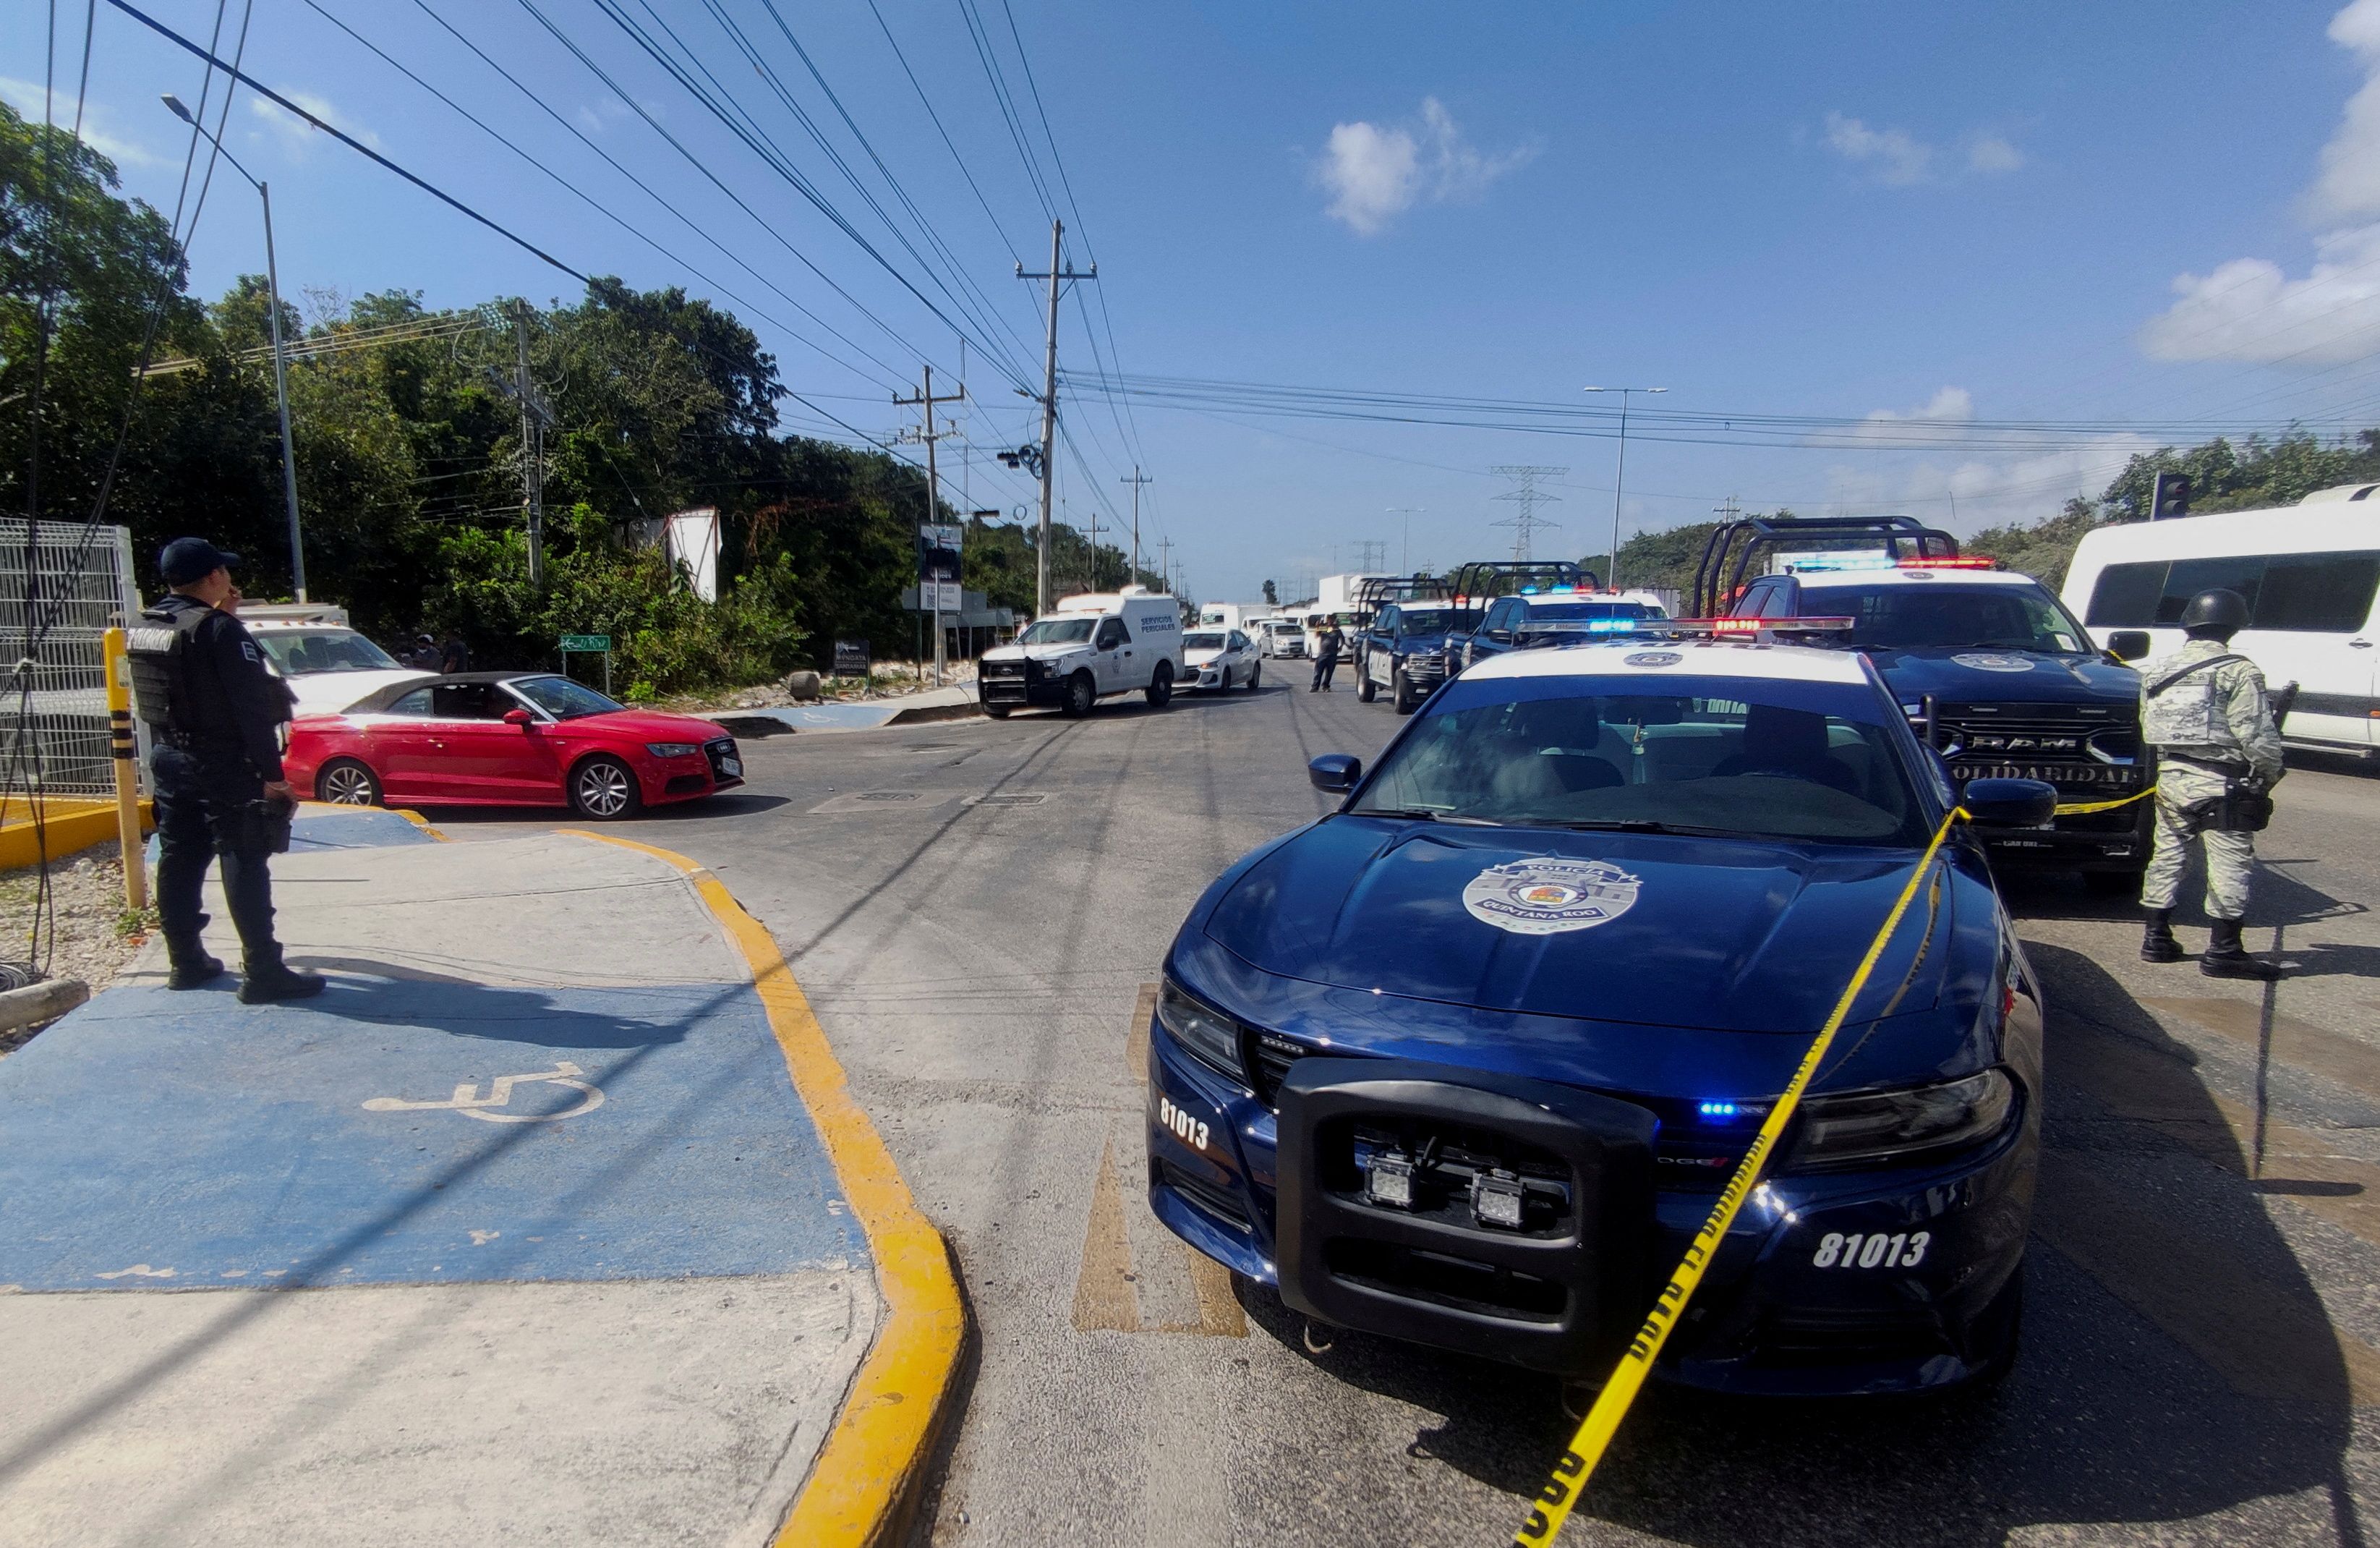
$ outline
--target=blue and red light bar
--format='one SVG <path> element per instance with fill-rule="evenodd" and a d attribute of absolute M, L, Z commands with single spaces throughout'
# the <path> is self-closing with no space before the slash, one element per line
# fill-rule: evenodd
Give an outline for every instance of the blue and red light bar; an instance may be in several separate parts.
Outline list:
<path fill-rule="evenodd" d="M 1903 558 L 1897 561 L 1896 568 L 1911 569 L 1990 570 L 2000 567 L 2001 561 L 1995 557 L 1985 555 L 1960 555 L 1936 558 Z"/>

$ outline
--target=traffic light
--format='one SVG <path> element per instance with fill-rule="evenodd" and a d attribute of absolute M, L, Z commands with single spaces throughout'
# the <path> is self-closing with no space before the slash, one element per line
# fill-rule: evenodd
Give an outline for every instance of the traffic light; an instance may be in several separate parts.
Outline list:
<path fill-rule="evenodd" d="M 2192 483 L 2190 476 L 2182 473 L 2161 472 L 2155 475 L 2148 516 L 2153 520 L 2185 517 L 2189 515 Z"/>

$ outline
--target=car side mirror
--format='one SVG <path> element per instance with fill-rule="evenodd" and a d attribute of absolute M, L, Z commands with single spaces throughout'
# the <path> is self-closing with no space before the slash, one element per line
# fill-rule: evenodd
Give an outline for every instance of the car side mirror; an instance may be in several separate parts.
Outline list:
<path fill-rule="evenodd" d="M 2107 649 L 2108 653 L 2126 663 L 2137 662 L 2148 656 L 2153 649 L 2152 636 L 2145 630 L 2119 630 L 2111 633 Z"/>
<path fill-rule="evenodd" d="M 528 709 L 516 707 L 506 711 L 501 718 L 506 725 L 526 727 L 535 724 L 535 717 Z"/>
<path fill-rule="evenodd" d="M 1500 643 L 1511 643 L 1513 639 L 1512 631 L 1501 628 L 1484 630 L 1487 638 L 1493 641 Z"/>
<path fill-rule="evenodd" d="M 2053 786 L 2038 780 L 2006 778 L 1980 778 L 1969 782 L 1960 801 L 1973 826 L 2002 828 L 2038 828 L 2049 824 L 2055 816 L 2057 791 Z"/>
<path fill-rule="evenodd" d="M 1329 793 L 1343 793 L 1354 788 L 1361 776 L 1362 763 L 1359 758 L 1344 754 L 1325 754 L 1315 758 L 1309 762 L 1309 780 L 1315 789 Z"/>

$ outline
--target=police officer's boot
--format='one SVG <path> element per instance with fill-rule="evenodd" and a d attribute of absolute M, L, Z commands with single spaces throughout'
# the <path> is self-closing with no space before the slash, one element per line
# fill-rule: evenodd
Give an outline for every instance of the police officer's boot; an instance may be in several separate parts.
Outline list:
<path fill-rule="evenodd" d="M 279 945 L 275 945 L 262 952 L 244 954 L 243 979 L 237 995 L 242 1004 L 257 1004 L 307 998 L 322 993 L 328 982 L 323 976 L 291 969 L 285 964 Z"/>
<path fill-rule="evenodd" d="M 2143 961 L 2154 963 L 2172 963 L 2184 960 L 2187 955 L 2171 931 L 2172 909 L 2168 908 L 2148 909 L 2140 954 Z"/>
<path fill-rule="evenodd" d="M 195 926 L 186 938 L 168 932 L 166 941 L 170 968 L 167 987 L 172 990 L 188 990 L 201 987 L 220 978 L 225 972 L 225 964 L 203 950 L 202 932 L 211 917 L 201 913 L 197 918 Z"/>
<path fill-rule="evenodd" d="M 2209 947 L 2200 959 L 2201 971 L 2207 976 L 2269 981 L 2281 976 L 2279 967 L 2265 958 L 2249 954 L 2241 944 L 2242 920 L 2214 919 Z"/>

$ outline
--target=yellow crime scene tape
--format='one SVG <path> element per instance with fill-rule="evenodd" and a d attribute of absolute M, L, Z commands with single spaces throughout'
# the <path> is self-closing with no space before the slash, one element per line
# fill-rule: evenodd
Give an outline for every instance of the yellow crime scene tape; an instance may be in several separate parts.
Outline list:
<path fill-rule="evenodd" d="M 1704 1273 L 1754 1186 L 1854 1002 L 1873 972 L 1954 824 L 1969 814 L 1959 807 L 1938 827 L 1848 984 L 1679 1264 L 1573 1436 L 1513 1541 L 1514 1548 L 1541 1548 L 1554 1540 L 1616 1432 Z M 2110 808 L 2141 798 L 2106 803 Z"/>
<path fill-rule="evenodd" d="M 2153 783 L 2150 787 L 2130 796 L 2108 800 L 2057 805 L 2054 814 L 2061 816 L 2095 813 L 2127 806 L 2154 797 L 2156 791 Z"/>

